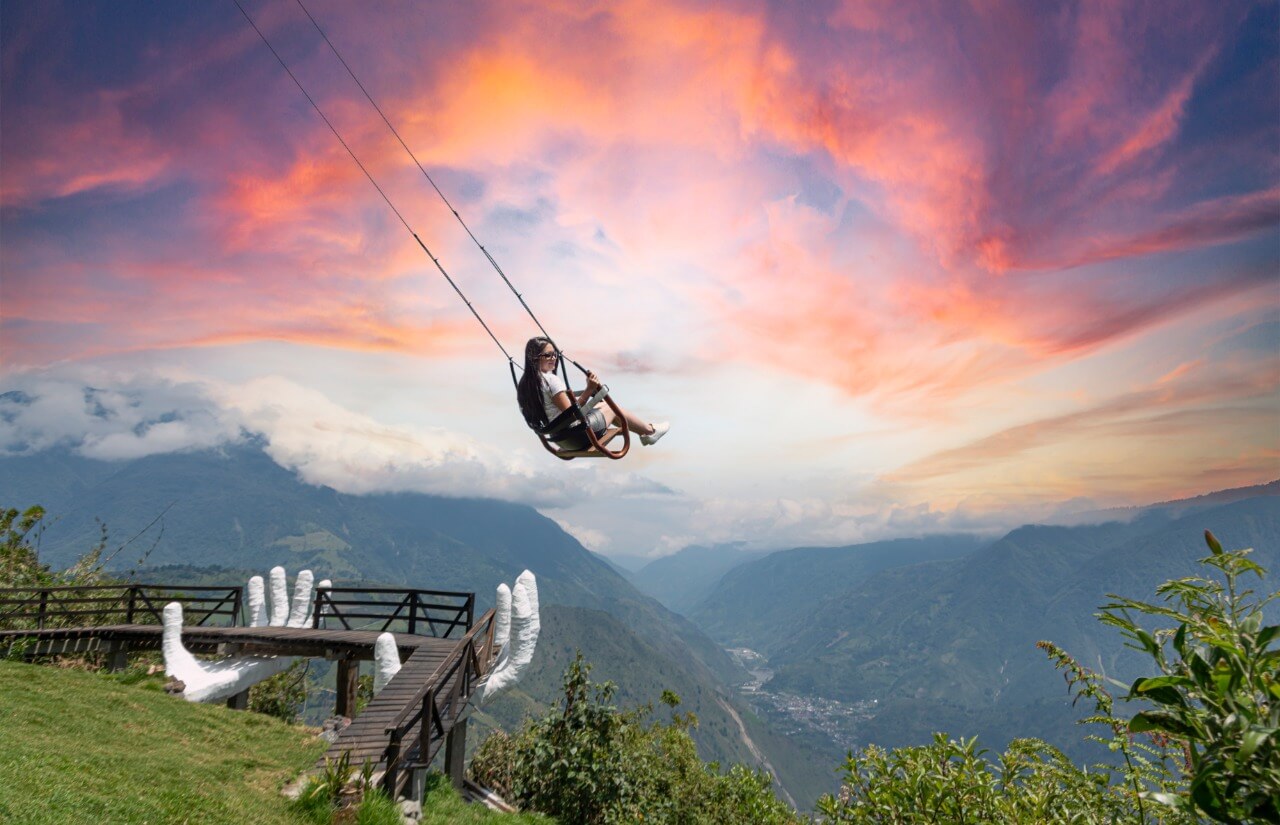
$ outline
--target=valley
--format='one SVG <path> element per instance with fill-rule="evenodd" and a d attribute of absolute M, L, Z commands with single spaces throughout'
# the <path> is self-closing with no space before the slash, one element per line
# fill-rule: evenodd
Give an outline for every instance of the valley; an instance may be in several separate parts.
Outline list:
<path fill-rule="evenodd" d="M 879 701 L 875 699 L 866 699 L 854 702 L 845 702 L 819 697 L 772 691 L 768 684 L 774 674 L 766 658 L 750 648 L 731 648 L 726 651 L 749 672 L 752 679 L 738 686 L 739 694 L 757 714 L 768 720 L 782 736 L 799 735 L 820 739 L 826 737 L 839 752 L 857 748 L 865 744 L 859 725 L 874 717 Z"/>

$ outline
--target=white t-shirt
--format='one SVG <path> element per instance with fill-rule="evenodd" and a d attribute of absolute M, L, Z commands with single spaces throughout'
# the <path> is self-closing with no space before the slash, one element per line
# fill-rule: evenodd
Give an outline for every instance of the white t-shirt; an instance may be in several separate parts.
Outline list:
<path fill-rule="evenodd" d="M 562 412 L 553 401 L 556 394 L 567 391 L 565 383 L 558 373 L 552 371 L 541 373 L 541 379 L 544 407 L 548 422 L 553 420 Z"/>

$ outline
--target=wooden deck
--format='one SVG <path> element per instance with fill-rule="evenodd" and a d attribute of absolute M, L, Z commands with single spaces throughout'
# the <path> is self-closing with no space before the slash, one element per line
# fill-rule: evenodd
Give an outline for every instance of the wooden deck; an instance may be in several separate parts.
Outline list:
<path fill-rule="evenodd" d="M 183 598 L 202 612 L 191 611 L 200 623 L 182 627 L 183 645 L 193 653 L 309 657 L 336 660 L 338 676 L 338 713 L 345 716 L 354 705 L 357 662 L 373 659 L 376 640 L 384 632 L 393 632 L 403 664 L 399 672 L 338 737 L 318 764 L 349 754 L 352 767 L 373 763 L 394 798 L 406 788 L 414 771 L 429 765 L 442 746 L 446 748 L 446 769 L 457 785 L 462 783 L 466 720 L 464 712 L 475 684 L 491 670 L 499 652 L 493 640 L 495 612 L 491 609 L 473 625 L 474 594 L 334 588 L 320 591 L 309 627 L 241 627 L 241 594 L 238 588 L 212 588 L 214 596 L 171 596 L 180 588 L 152 585 L 131 585 L 124 587 L 70 587 L 0 591 L 0 629 L 0 657 L 15 652 L 26 658 L 72 653 L 95 652 L 109 654 L 108 667 L 124 667 L 130 652 L 161 649 L 163 632 L 159 619 L 161 598 Z M 382 624 L 378 629 L 349 629 L 351 622 L 369 619 L 365 626 Z M 391 627 L 441 633 L 443 637 L 387 630 Z M 228 703 L 243 708 L 247 691 Z M 42 626 L 55 621 L 83 625 L 69 627 Z M 230 622 L 223 626 L 205 626 L 210 618 Z M 127 615 L 151 623 L 118 622 Z M 446 638 L 459 628 L 466 630 L 462 638 Z M 442 599 L 465 597 L 462 602 L 441 604 Z M 15 629 L 12 624 L 38 625 Z"/>

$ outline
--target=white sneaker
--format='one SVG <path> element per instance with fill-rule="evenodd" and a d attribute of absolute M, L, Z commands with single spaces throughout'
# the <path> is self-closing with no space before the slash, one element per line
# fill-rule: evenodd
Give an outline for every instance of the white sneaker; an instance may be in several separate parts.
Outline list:
<path fill-rule="evenodd" d="M 664 422 L 652 425 L 654 428 L 654 433 L 650 435 L 641 435 L 640 440 L 643 445 L 650 446 L 656 443 L 668 432 L 670 425 L 668 422 Z"/>

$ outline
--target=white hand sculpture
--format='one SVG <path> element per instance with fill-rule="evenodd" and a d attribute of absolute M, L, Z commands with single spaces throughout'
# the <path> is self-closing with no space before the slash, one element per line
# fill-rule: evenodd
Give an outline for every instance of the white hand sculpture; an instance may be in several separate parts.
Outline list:
<path fill-rule="evenodd" d="M 497 693 L 514 685 L 523 675 L 532 659 L 540 629 L 539 607 L 536 580 L 532 573 L 526 569 L 517 579 L 514 590 L 504 583 L 497 586 L 494 625 L 494 643 L 501 651 L 493 670 L 476 684 L 471 695 L 470 704 L 462 714 L 463 719 L 477 707 L 491 700 Z M 393 634 L 384 632 L 375 643 L 374 694 L 378 693 L 401 668 L 398 650 Z"/>
<path fill-rule="evenodd" d="M 162 644 L 166 674 L 185 683 L 183 697 L 192 702 L 211 702 L 228 698 L 288 668 L 297 657 L 263 656 L 236 656 L 212 662 L 197 660 L 182 644 L 181 635 L 183 612 L 181 604 L 173 602 L 164 607 Z M 271 570 L 272 595 L 271 626 L 305 627 L 310 611 L 313 575 L 309 569 L 298 574 L 291 611 L 287 593 L 285 571 L 281 566 Z M 262 577 L 254 576 L 248 583 L 248 603 L 251 627 L 264 626 L 267 622 Z M 319 583 L 321 588 L 329 588 L 330 582 L 326 580 Z"/>
<path fill-rule="evenodd" d="M 532 659 L 540 629 L 539 603 L 535 576 L 526 569 L 516 580 L 514 588 L 509 590 L 505 584 L 498 586 L 496 598 L 494 643 L 502 649 L 492 671 L 480 683 L 472 694 L 478 705 L 484 705 L 500 692 L 513 686 L 523 675 Z"/>
<path fill-rule="evenodd" d="M 384 632 L 375 640 L 373 692 L 376 696 L 399 671 L 402 665 L 399 656 L 398 647 L 393 633 Z"/>

